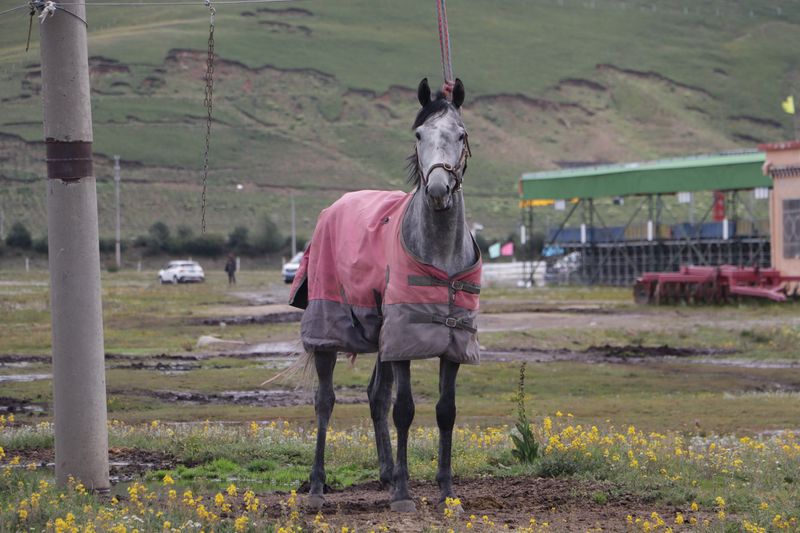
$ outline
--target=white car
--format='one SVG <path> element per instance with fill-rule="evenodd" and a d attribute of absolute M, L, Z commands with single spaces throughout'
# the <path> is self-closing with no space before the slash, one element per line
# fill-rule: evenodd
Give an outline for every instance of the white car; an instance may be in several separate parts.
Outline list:
<path fill-rule="evenodd" d="M 162 284 L 169 283 L 203 282 L 205 277 L 202 267 L 196 261 L 170 261 L 164 268 L 159 271 L 158 278 Z"/>
<path fill-rule="evenodd" d="M 286 263 L 283 266 L 282 271 L 282 275 L 285 283 L 289 284 L 293 282 L 296 273 L 300 265 L 301 260 L 303 256 L 303 252 L 299 252 Z"/>

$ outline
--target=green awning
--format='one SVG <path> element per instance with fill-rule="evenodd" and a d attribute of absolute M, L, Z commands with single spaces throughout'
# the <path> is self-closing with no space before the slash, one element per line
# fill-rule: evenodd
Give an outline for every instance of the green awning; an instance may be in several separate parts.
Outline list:
<path fill-rule="evenodd" d="M 681 192 L 738 190 L 772 186 L 771 178 L 762 174 L 761 167 L 765 159 L 765 153 L 758 151 L 738 153 L 707 155 L 684 158 L 558 170 L 523 174 L 520 180 L 520 200 L 570 199 L 577 198 L 583 199 L 652 194 L 670 194 Z"/>

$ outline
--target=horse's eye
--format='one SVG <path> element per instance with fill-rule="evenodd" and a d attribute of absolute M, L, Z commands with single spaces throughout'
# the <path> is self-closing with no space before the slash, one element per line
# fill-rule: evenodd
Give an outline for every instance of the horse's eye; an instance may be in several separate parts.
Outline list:
<path fill-rule="evenodd" d="M 465 134 L 463 133 L 462 132 L 459 136 L 459 141 L 464 141 L 465 137 Z"/>
<path fill-rule="evenodd" d="M 416 133 L 415 131 L 415 135 L 417 140 L 421 140 L 421 135 L 418 130 Z"/>

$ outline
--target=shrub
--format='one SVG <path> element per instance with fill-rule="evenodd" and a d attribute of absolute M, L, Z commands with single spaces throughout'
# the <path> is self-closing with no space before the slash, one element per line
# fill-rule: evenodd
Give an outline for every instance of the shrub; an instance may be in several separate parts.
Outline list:
<path fill-rule="evenodd" d="M 170 239 L 170 231 L 168 227 L 165 223 L 158 221 L 151 226 L 148 231 L 148 248 L 155 249 L 161 251 L 166 251 L 169 249 Z"/>
<path fill-rule="evenodd" d="M 219 235 L 206 234 L 194 238 L 184 243 L 182 252 L 184 253 L 208 257 L 220 256 L 224 253 L 225 243 L 225 239 Z"/>
<path fill-rule="evenodd" d="M 32 248 L 35 252 L 47 255 L 48 251 L 48 237 L 49 236 L 45 235 L 41 237 L 34 240 L 32 244 Z"/>
<path fill-rule="evenodd" d="M 249 229 L 243 226 L 238 226 L 228 235 L 227 242 L 228 249 L 240 254 L 245 254 L 251 252 L 251 247 L 249 241 Z"/>
<path fill-rule="evenodd" d="M 5 240 L 6 244 L 10 247 L 14 247 L 22 249 L 30 249 L 33 241 L 30 232 L 24 224 L 20 222 L 16 222 L 11 227 L 8 235 Z"/>

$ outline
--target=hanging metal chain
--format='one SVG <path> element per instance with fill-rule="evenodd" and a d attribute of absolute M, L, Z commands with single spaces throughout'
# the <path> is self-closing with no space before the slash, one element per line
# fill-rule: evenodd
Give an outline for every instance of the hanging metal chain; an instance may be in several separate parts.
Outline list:
<path fill-rule="evenodd" d="M 25 51 L 28 52 L 30 44 L 32 31 L 32 27 L 33 19 L 36 14 L 36 6 L 32 0 L 29 4 L 30 13 L 29 11 L 30 18 L 29 16 L 29 27 L 27 37 L 26 47 Z"/>
<path fill-rule="evenodd" d="M 203 171 L 201 220 L 201 231 L 205 235 L 206 225 L 206 201 L 209 160 L 210 141 L 212 120 L 213 100 L 214 48 L 215 10 L 209 0 L 205 0 L 205 4 L 209 8 L 210 14 L 210 22 L 207 59 L 205 78 L 206 83 L 204 105 L 207 111 L 205 145 Z"/>

